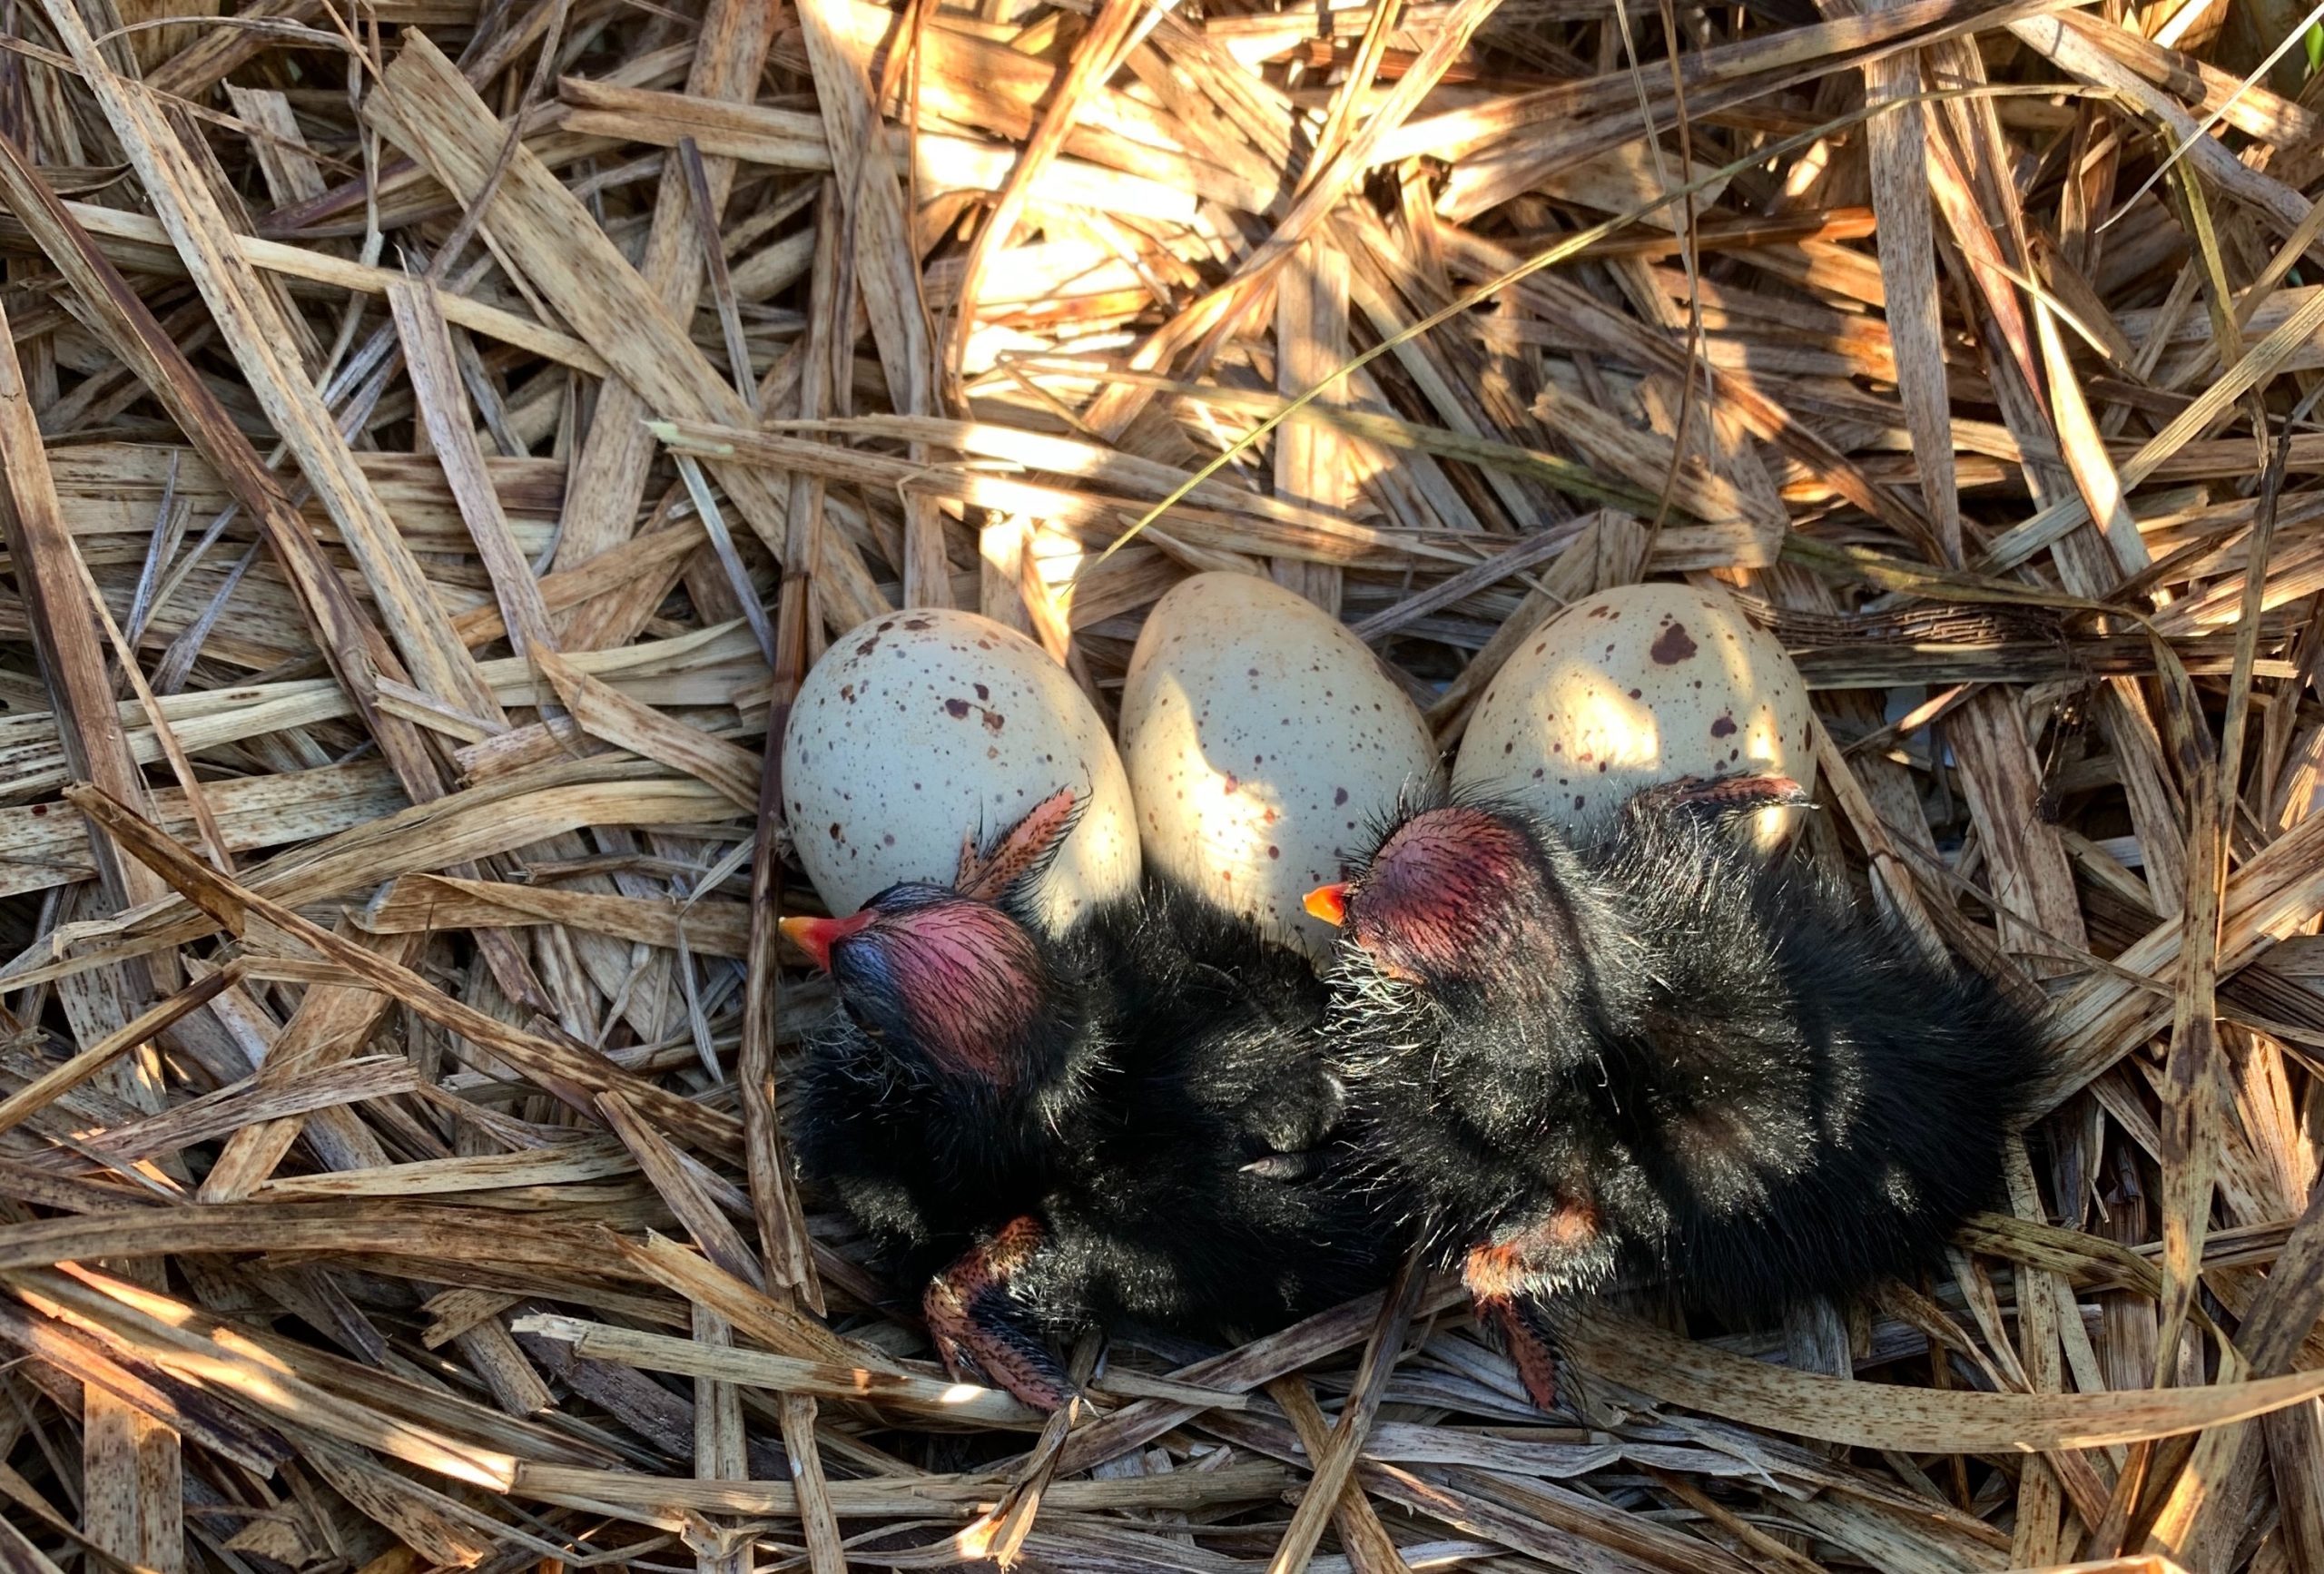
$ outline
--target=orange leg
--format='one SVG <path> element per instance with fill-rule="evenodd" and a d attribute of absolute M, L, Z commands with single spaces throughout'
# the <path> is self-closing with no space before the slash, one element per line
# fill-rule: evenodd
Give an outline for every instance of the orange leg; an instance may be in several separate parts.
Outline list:
<path fill-rule="evenodd" d="M 1563 1203 L 1541 1220 L 1503 1237 L 1472 1248 L 1463 1263 L 1462 1277 L 1480 1326 L 1498 1335 L 1512 1360 L 1530 1400 L 1546 1412 L 1556 1409 L 1559 1376 L 1554 1337 L 1541 1313 L 1541 1300 L 1608 1260 L 1610 1253 L 1595 1208 L 1586 1203 Z"/>
<path fill-rule="evenodd" d="M 923 1296 L 923 1313 L 945 1367 L 958 1381 L 978 1372 L 1029 1406 L 1044 1411 L 1059 1409 L 1071 1395 L 1072 1383 L 1059 1362 L 1009 1299 L 1008 1280 L 1041 1249 L 1044 1230 L 1037 1219 L 1019 1217 L 972 1249 L 931 1280 Z"/>

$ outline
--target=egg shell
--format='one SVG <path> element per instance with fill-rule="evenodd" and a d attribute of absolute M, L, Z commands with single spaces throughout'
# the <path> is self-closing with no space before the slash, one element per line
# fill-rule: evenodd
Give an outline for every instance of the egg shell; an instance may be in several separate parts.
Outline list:
<path fill-rule="evenodd" d="M 1345 863 L 1363 855 L 1403 790 L 1439 779 L 1438 753 L 1423 718 L 1364 644 L 1323 609 L 1267 580 L 1233 573 L 1204 573 L 1177 585 L 1150 612 L 1129 664 L 1120 713 L 1122 743 L 1147 863 L 1322 961 L 1336 932 L 1303 910 L 1306 892 L 1342 877 Z"/>
<path fill-rule="evenodd" d="M 1749 622 L 1725 594 L 1681 584 L 1658 583 L 1615 587 L 1578 600 L 1545 623 L 1489 684 L 1464 733 L 1452 775 L 1455 792 L 1511 799 L 1559 824 L 1578 829 L 1600 820 L 1642 788 L 1679 778 L 1775 772 L 1813 787 L 1815 759 L 1807 685 L 1775 638 Z M 1756 818 L 1750 835 L 1763 846 L 1782 839 L 1797 812 L 1774 809 Z"/>
<path fill-rule="evenodd" d="M 799 860 L 830 911 L 844 915 L 899 880 L 953 881 L 964 834 L 984 842 L 1060 788 L 1081 794 L 1078 818 L 1032 892 L 1035 910 L 1049 924 L 1061 927 L 1096 903 L 1135 890 L 1140 873 L 1139 846 L 1127 777 L 1100 717 L 1063 669 L 1034 643 L 989 618 L 954 610 L 920 609 L 881 615 L 835 640 L 802 684 L 783 745 L 784 805 Z"/>

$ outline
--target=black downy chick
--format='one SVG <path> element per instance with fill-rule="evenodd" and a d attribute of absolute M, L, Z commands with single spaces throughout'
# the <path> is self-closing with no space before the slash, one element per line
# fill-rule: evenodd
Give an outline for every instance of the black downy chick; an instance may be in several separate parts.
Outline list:
<path fill-rule="evenodd" d="M 1599 837 L 1580 841 L 1506 808 L 1449 803 L 1408 815 L 1349 881 L 1311 894 L 1309 910 L 1343 927 L 1327 1040 L 1374 1145 L 1366 1158 L 1433 1212 L 1441 1248 L 1458 1257 L 1482 1324 L 1502 1333 L 1537 1405 L 1552 1407 L 1557 1371 L 1544 1307 L 1633 1273 L 1665 1273 L 1689 1302 L 1730 1315 L 1764 1313 L 1807 1294 L 1844 1295 L 1933 1264 L 1963 1217 L 1999 1195 L 2004 1139 L 2039 1065 L 2033 1023 L 1988 983 L 1928 960 L 1902 931 L 1856 909 L 1844 891 L 1746 851 L 1721 821 L 1805 797 L 1787 778 L 1680 782 L 1640 794 Z"/>
<path fill-rule="evenodd" d="M 1384 1243 L 1363 1193 L 1333 1178 L 1348 1169 L 1339 1134 L 1344 1094 L 1316 1052 L 1325 990 L 1305 959 L 1150 873 L 1140 893 L 1098 906 L 1064 932 L 1048 933 L 1029 913 L 1025 888 L 1072 827 L 1070 792 L 1049 799 L 981 855 L 965 854 L 955 885 L 898 884 L 843 920 L 784 919 L 782 927 L 833 976 L 844 1018 L 811 1050 L 799 1080 L 793 1150 L 803 1174 L 830 1187 L 898 1274 L 927 1285 L 922 1309 L 949 1369 L 975 1371 L 1040 1409 L 1062 1404 L 1070 1383 L 1043 1337 L 1131 1317 L 1200 1333 L 1278 1323 L 1367 1289 L 1385 1277 Z"/>

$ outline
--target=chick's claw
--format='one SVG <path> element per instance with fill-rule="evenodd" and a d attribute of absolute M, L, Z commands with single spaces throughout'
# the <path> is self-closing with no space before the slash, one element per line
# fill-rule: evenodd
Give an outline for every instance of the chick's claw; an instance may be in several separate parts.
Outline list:
<path fill-rule="evenodd" d="M 1463 1264 L 1462 1275 L 1480 1329 L 1495 1337 L 1512 1360 L 1529 1399 L 1544 1412 L 1556 1410 L 1559 1382 L 1559 1364 L 1553 1339 L 1531 1285 L 1533 1275 L 1527 1256 L 1525 1236 L 1517 1239 L 1482 1244 L 1472 1249 Z"/>
<path fill-rule="evenodd" d="M 1061 1408 L 1072 1397 L 1073 1388 L 1061 1364 L 1039 1339 L 1018 1324 L 1008 1313 L 990 1305 L 939 1305 L 946 1292 L 941 1278 L 932 1284 L 925 1303 L 930 1329 L 949 1373 L 959 1382 L 988 1381 L 1029 1407 L 1047 1412 Z"/>
<path fill-rule="evenodd" d="M 1611 1247 L 1594 1204 L 1585 1199 L 1569 1197 L 1541 1218 L 1495 1240 L 1472 1247 L 1462 1264 L 1462 1278 L 1481 1327 L 1500 1337 L 1532 1402 L 1544 1412 L 1555 1410 L 1559 1383 L 1555 1340 L 1542 1310 L 1542 1295 L 1582 1289 L 1603 1279 L 1612 1269 Z"/>
<path fill-rule="evenodd" d="M 1472 1297 L 1472 1308 L 1480 1325 L 1496 1334 L 1505 1352 L 1512 1358 L 1529 1401 L 1544 1412 L 1556 1412 L 1559 1388 L 1559 1362 L 1553 1340 L 1541 1317 L 1536 1303 L 1521 1296 Z"/>
<path fill-rule="evenodd" d="M 1029 1406 L 1047 1412 L 1062 1407 L 1073 1394 L 1073 1386 L 1062 1365 L 1027 1322 L 1009 1296 L 1007 1281 L 1039 1251 L 1043 1231 L 1036 1220 L 1020 1217 L 968 1253 L 931 1280 L 923 1296 L 923 1313 L 941 1361 L 955 1381 L 987 1380 Z"/>

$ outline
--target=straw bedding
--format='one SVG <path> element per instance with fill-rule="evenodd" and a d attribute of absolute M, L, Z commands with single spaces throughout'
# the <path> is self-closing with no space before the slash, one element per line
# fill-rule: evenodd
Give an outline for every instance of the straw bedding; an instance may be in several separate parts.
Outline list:
<path fill-rule="evenodd" d="M 2324 137 L 2293 11 L 2272 0 L 2073 8 L 2057 0 L 1630 6 L 1622 0 L 1415 0 L 1364 6 L 772 0 L 15 0 L 0 23 L 0 1564 L 13 1569 L 912 1569 L 989 1557 L 1068 1570 L 1551 1569 L 1586 1573 L 2324 1567 L 2324 1230 L 2315 1192 L 2324 1004 L 2320 507 Z M 781 1134 L 787 1064 L 828 999 L 770 921 L 803 893 L 763 802 L 770 733 L 826 638 L 882 606 L 971 606 L 1033 635 L 1108 708 L 1146 608 L 1186 573 L 1269 574 L 1347 620 L 1452 743 L 1502 656 L 1565 599 L 1649 575 L 1717 578 L 1783 639 L 1817 690 L 1822 806 L 1807 847 L 1924 935 L 2049 1000 L 2053 1067 L 2002 1210 L 1974 1218 L 1942 1276 L 1764 1327 L 1690 1325 L 1650 1286 L 1575 1317 L 1573 1413 L 1535 1413 L 1452 1290 L 1425 1275 L 1226 1352 L 1136 1329 L 1074 1352 L 1088 1399 L 1053 1422 L 940 1373 L 905 1294 L 868 1272 L 846 1221 L 794 1187 Z"/>

